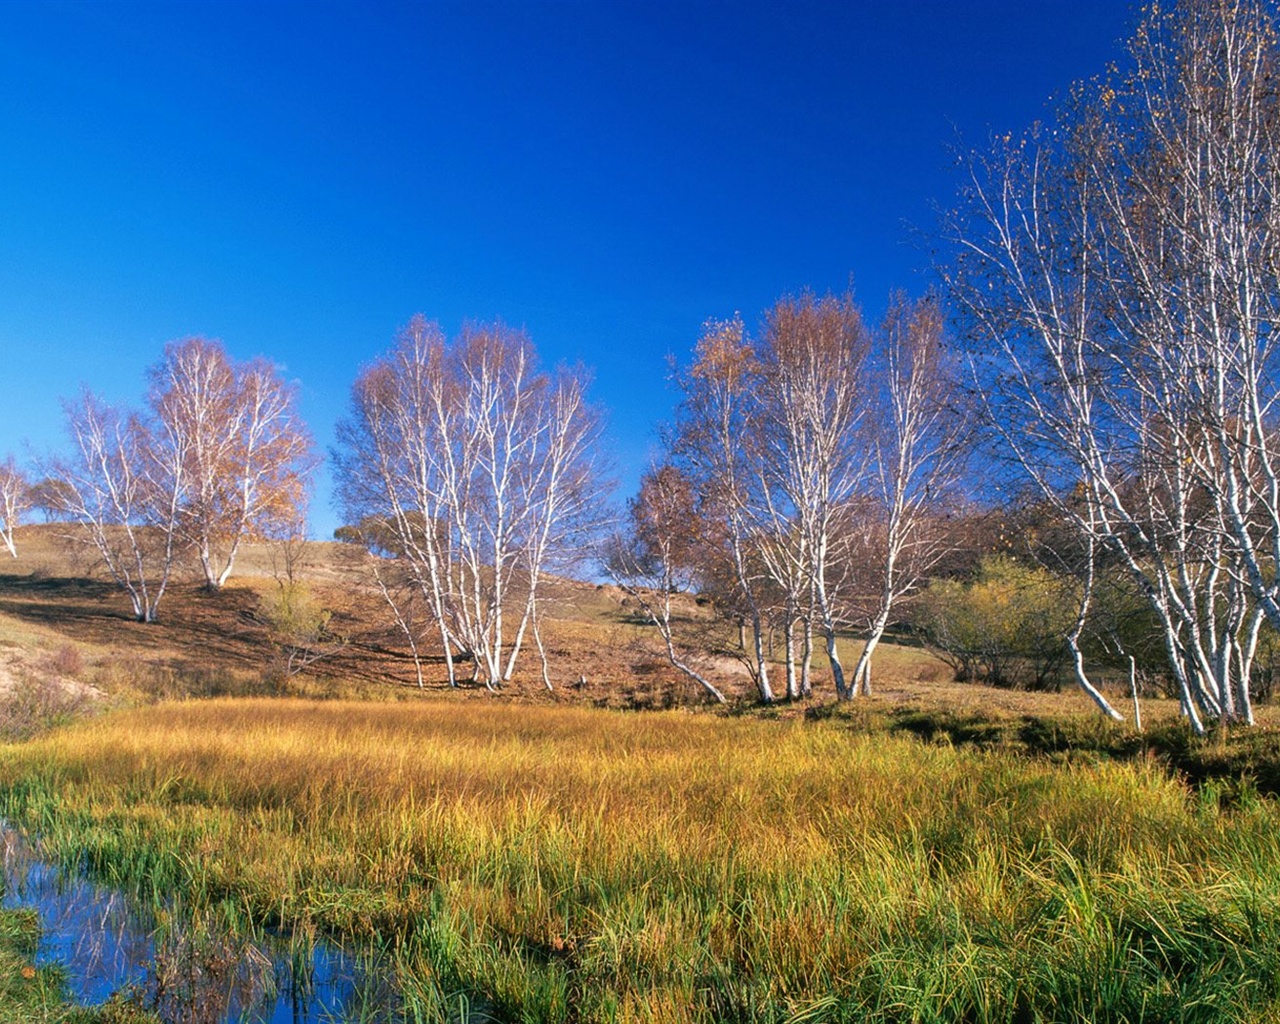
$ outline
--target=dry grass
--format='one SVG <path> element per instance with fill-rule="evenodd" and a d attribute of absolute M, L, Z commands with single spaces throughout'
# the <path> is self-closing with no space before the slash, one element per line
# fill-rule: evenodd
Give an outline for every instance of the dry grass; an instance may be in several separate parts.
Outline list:
<path fill-rule="evenodd" d="M 417 692 L 408 662 L 343 545 L 314 548 L 303 575 L 352 642 L 313 679 L 290 685 L 297 700 L 264 699 L 273 647 L 258 602 L 275 585 L 269 551 L 250 548 L 232 585 L 216 595 L 176 584 L 156 626 L 131 622 L 125 599 L 94 574 L 91 561 L 48 526 L 19 532 L 21 559 L 0 567 L 0 664 L 39 698 L 53 679 L 96 685 L 116 702 L 258 693 L 258 697 L 125 708 L 0 750 L 0 812 L 26 823 L 61 857 L 135 889 L 247 915 L 258 925 L 282 923 L 380 942 L 403 964 L 407 995 L 423 1020 L 446 1019 L 444 993 L 462 991 L 503 1019 L 539 1021 L 922 1020 L 1280 1019 L 1280 814 L 1263 793 L 1280 792 L 1280 715 L 1262 708 L 1260 731 L 1197 745 L 1176 725 L 1176 703 L 1148 700 L 1143 713 L 1157 734 L 1139 737 L 1103 722 L 1081 694 L 1027 694 L 955 684 L 944 664 L 921 650 L 885 644 L 876 658 L 875 696 L 840 709 L 829 699 L 758 711 L 740 667 L 722 656 L 716 678 L 745 698 L 730 715 L 694 712 L 701 695 L 655 656 L 651 635 L 614 587 L 555 582 L 546 630 L 558 688 L 548 696 L 532 669 L 497 703 L 478 690 Z M 66 719 L 36 699 L 29 714 L 38 725 Z M 601 707 L 672 708 L 686 709 L 628 716 Z M 347 701 L 342 694 L 395 696 L 395 701 Z"/>
<path fill-rule="evenodd" d="M 2 752 L 3 811 L 34 827 L 59 854 L 124 884 L 240 907 L 260 922 L 289 921 L 380 941 L 400 954 L 409 976 L 479 995 L 505 1019 L 711 1021 L 793 1019 L 1091 1019 L 1090 1006 L 1153 1019 L 1251 1020 L 1273 1008 L 1280 969 L 1280 817 L 1270 802 L 1242 795 L 1232 810 L 1190 792 L 1154 764 L 1062 763 L 853 730 L 845 720 L 720 718 L 677 711 L 639 716 L 582 709 L 428 700 L 417 705 L 244 700 L 163 705 L 116 714 Z"/>

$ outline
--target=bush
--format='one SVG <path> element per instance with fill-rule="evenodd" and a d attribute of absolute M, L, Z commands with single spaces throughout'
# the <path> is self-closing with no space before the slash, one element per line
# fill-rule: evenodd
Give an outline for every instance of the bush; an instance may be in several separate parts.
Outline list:
<path fill-rule="evenodd" d="M 1057 690 L 1066 653 L 1066 636 L 1074 622 L 1079 600 L 1078 588 L 1039 567 L 1025 565 L 1005 555 L 995 555 L 981 560 L 976 577 L 969 584 L 951 580 L 934 580 L 921 598 L 916 622 L 930 646 L 951 664 L 959 681 L 983 681 L 994 686 Z"/>
<path fill-rule="evenodd" d="M 331 612 L 323 607 L 306 585 L 291 581 L 280 583 L 276 590 L 262 599 L 261 614 L 271 630 L 276 653 L 272 665 L 272 675 L 281 680 L 291 677 L 315 662 L 337 652 L 345 645 L 346 639 L 330 631 Z"/>

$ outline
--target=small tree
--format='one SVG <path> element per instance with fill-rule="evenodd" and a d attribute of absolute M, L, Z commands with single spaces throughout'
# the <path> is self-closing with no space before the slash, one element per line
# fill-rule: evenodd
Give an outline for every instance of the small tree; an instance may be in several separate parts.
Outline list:
<path fill-rule="evenodd" d="M 279 653 L 280 676 L 290 678 L 317 662 L 341 651 L 347 644 L 347 638 L 334 632 L 330 627 L 332 613 L 321 602 L 307 584 L 299 580 L 278 580 L 276 589 L 263 596 L 261 604 L 262 615 L 272 632 L 272 639 Z"/>
<path fill-rule="evenodd" d="M 288 679 L 317 662 L 340 652 L 348 644 L 348 638 L 331 629 L 332 614 L 303 578 L 303 571 L 310 562 L 313 545 L 306 538 L 302 523 L 298 520 L 291 530 L 271 539 L 267 547 L 275 589 L 260 599 L 260 615 L 270 629 L 277 652 L 278 678 Z"/>
<path fill-rule="evenodd" d="M 46 523 L 68 519 L 67 509 L 70 503 L 69 487 L 66 482 L 50 476 L 44 476 L 31 484 L 27 492 L 30 502 L 30 508 L 38 510 Z"/>
<path fill-rule="evenodd" d="M 18 557 L 14 537 L 14 531 L 19 524 L 23 515 L 32 504 L 29 484 L 25 476 L 18 468 L 13 458 L 9 456 L 0 465 L 0 540 L 13 558 Z"/>
<path fill-rule="evenodd" d="M 702 687 L 716 702 L 725 703 L 725 695 L 696 668 L 691 657 L 679 649 L 673 623 L 672 600 L 676 594 L 693 592 L 699 580 L 699 565 L 705 558 L 702 548 L 705 540 L 692 481 L 672 465 L 651 468 L 642 479 L 638 495 L 628 503 L 629 535 L 613 537 L 607 546 L 604 562 L 609 575 L 633 598 L 652 625 L 658 629 L 669 663 Z"/>

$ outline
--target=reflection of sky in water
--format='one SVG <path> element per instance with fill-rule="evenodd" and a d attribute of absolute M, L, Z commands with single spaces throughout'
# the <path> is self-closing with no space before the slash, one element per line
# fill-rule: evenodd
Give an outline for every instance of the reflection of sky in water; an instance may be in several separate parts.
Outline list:
<path fill-rule="evenodd" d="M 401 1017 L 396 987 L 374 966 L 365 969 L 352 956 L 319 941 L 301 961 L 297 979 L 287 938 L 254 942 L 181 924 L 173 925 L 158 946 L 156 917 L 131 904 L 119 892 L 63 873 L 38 858 L 17 832 L 0 824 L 0 841 L 4 856 L 4 886 L 0 906 L 35 908 L 43 931 L 37 961 L 63 965 L 71 995 L 82 1004 L 99 1003 L 125 987 L 137 992 L 171 1024 L 219 1024 L 244 1021 L 256 1024 L 320 1024 L 357 1021 L 367 1024 L 395 1021 Z"/>

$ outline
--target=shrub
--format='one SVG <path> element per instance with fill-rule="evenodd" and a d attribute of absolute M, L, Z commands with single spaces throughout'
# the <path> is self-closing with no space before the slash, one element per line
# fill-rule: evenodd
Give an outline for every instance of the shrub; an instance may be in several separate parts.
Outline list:
<path fill-rule="evenodd" d="M 982 559 L 976 576 L 969 584 L 951 580 L 934 580 L 921 598 L 916 622 L 930 645 L 953 666 L 958 680 L 982 681 L 994 686 L 1057 689 L 1066 652 L 1065 638 L 1074 621 L 1079 599 L 1075 586 L 1038 567 L 1025 565 L 1007 556 L 997 555 Z"/>

